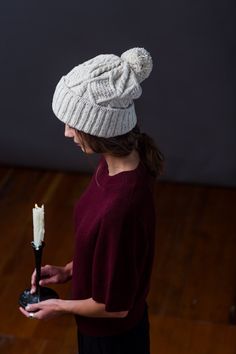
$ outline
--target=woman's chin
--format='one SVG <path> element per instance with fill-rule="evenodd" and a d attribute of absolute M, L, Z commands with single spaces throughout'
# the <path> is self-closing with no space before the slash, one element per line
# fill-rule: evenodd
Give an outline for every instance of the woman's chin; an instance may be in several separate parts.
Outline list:
<path fill-rule="evenodd" d="M 94 152 L 94 151 L 90 149 L 87 151 L 88 150 L 84 150 L 84 149 L 79 143 L 75 143 L 77 147 L 79 147 L 84 153 L 89 154 L 93 154 Z"/>

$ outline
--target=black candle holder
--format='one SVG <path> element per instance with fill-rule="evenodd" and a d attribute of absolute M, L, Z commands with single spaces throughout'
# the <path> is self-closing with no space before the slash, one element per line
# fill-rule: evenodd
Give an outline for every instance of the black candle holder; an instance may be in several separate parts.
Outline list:
<path fill-rule="evenodd" d="M 30 292 L 30 288 L 28 288 L 22 292 L 19 298 L 19 303 L 21 307 L 25 308 L 28 304 L 32 304 L 40 302 L 45 300 L 52 299 L 58 299 L 59 297 L 57 293 L 54 290 L 47 287 L 43 287 L 39 285 L 39 281 L 41 280 L 41 270 L 42 252 L 43 248 L 45 245 L 44 241 L 40 246 L 36 247 L 34 243 L 35 242 L 31 242 L 32 247 L 34 251 L 35 260 L 36 276 L 36 289 L 35 293 L 31 294 Z"/>

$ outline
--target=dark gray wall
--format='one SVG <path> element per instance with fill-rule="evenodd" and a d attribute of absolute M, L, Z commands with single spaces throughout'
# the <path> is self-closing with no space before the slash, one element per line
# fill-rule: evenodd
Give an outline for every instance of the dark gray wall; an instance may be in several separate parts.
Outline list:
<path fill-rule="evenodd" d="M 150 77 L 142 85 L 144 94 L 136 102 L 136 111 L 143 130 L 151 134 L 165 155 L 167 162 L 164 180 L 202 183 L 215 185 L 236 186 L 235 99 L 235 10 L 233 1 L 221 0 L 173 1 L 175 0 L 145 1 L 95 1 L 91 2 L 54 0 L 46 1 L 27 0 L 21 1 L 11 0 L 0 3 L 0 20 L 1 54 L 0 58 L 1 82 L 0 88 L 1 106 L 0 157 L 1 164 L 71 170 L 92 171 L 97 156 L 92 157 L 92 163 L 88 162 L 87 157 L 70 142 L 63 137 L 63 124 L 53 116 L 51 102 L 55 87 L 61 76 L 80 63 L 102 53 L 113 53 L 119 55 L 124 51 L 135 46 L 145 47 L 152 55 L 154 62 L 154 68 Z"/>

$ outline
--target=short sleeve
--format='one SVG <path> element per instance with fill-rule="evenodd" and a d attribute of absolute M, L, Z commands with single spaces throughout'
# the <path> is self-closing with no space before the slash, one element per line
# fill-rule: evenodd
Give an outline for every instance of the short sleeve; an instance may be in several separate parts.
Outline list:
<path fill-rule="evenodd" d="M 105 303 L 105 307 L 106 311 L 126 311 L 132 308 L 138 288 L 139 282 L 138 255 L 137 252 L 139 235 L 138 222 L 129 213 L 120 211 L 118 215 L 115 213 L 108 213 L 101 221 L 95 249 L 92 270 L 92 296 L 95 301 Z"/>

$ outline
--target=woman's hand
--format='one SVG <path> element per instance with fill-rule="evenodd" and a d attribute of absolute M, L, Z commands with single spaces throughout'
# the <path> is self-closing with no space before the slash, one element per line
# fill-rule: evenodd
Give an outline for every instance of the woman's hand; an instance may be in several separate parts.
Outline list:
<path fill-rule="evenodd" d="M 45 286 L 49 284 L 55 284 L 64 283 L 71 279 L 72 273 L 72 261 L 65 266 L 64 267 L 58 266 L 48 265 L 41 267 L 41 278 L 40 283 L 39 281 L 40 286 Z M 36 270 L 34 270 L 34 271 L 31 278 L 31 293 L 34 293 L 36 290 Z"/>
<path fill-rule="evenodd" d="M 40 319 L 46 320 L 49 319 L 54 318 L 66 312 L 63 308 L 63 304 L 64 300 L 58 299 L 50 299 L 37 303 L 38 304 L 33 304 L 27 305 L 25 309 L 24 310 L 21 306 L 19 309 L 23 315 L 24 315 L 29 318 Z"/>

